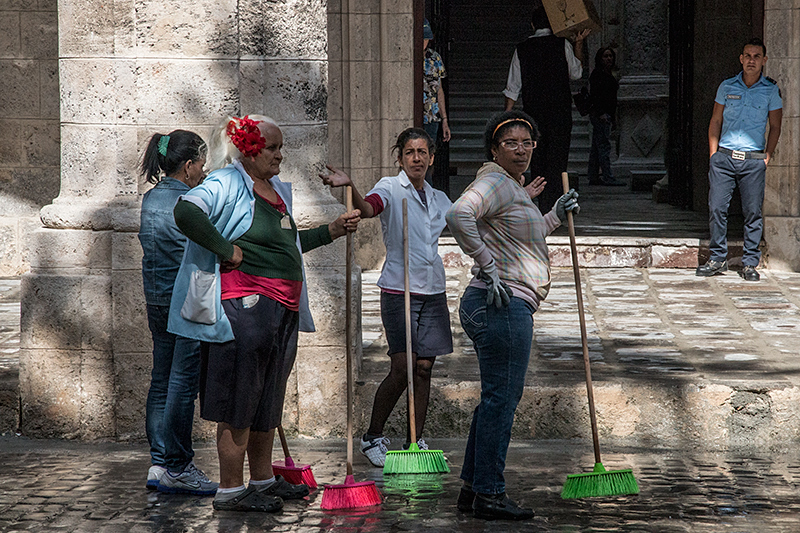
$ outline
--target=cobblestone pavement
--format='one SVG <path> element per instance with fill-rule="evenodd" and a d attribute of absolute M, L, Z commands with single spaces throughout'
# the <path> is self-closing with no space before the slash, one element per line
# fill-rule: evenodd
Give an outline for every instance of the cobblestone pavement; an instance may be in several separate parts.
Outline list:
<path fill-rule="evenodd" d="M 591 445 L 569 441 L 513 440 L 506 471 L 510 495 L 536 509 L 538 517 L 525 523 L 487 523 L 456 512 L 454 504 L 460 484 L 458 478 L 464 441 L 428 439 L 447 454 L 453 471 L 448 475 L 386 478 L 359 456 L 355 466 L 357 480 L 375 479 L 386 500 L 381 507 L 357 512 L 326 513 L 319 509 L 320 491 L 304 502 L 289 503 L 281 514 L 268 516 L 213 512 L 209 499 L 147 492 L 143 484 L 149 460 L 145 444 L 89 443 L 32 440 L 7 434 L 0 439 L 0 531 L 166 531 L 170 532 L 335 531 L 383 531 L 706 532 L 800 532 L 800 450 L 791 442 L 777 449 L 741 446 L 727 453 L 704 452 L 689 444 L 676 448 L 604 448 L 603 462 L 608 469 L 632 468 L 642 490 L 639 496 L 563 502 L 558 495 L 567 474 L 584 472 L 592 468 Z M 798 383 L 800 364 L 795 355 L 800 344 L 800 274 L 763 271 L 760 283 L 744 283 L 734 272 L 708 279 L 696 278 L 691 270 L 641 269 L 582 270 L 594 374 L 596 380 L 688 379 L 718 383 L 746 381 L 756 388 L 762 384 Z M 535 344 L 529 379 L 542 383 L 580 382 L 583 378 L 574 291 L 569 269 L 555 269 L 551 294 L 535 317 Z M 457 346 L 456 354 L 437 360 L 436 379 L 475 379 L 475 364 L 471 346 L 457 324 L 457 302 L 466 280 L 460 272 L 448 271 L 448 288 Z M 364 273 L 364 380 L 385 373 L 385 345 L 377 312 L 376 273 Z M 292 442 L 293 458 L 312 465 L 319 482 L 341 483 L 344 477 L 344 443 L 340 440 L 300 440 Z M 20 334 L 13 328 L 19 315 L 12 299 L 19 281 L 0 280 L 0 375 L 13 375 Z M 218 474 L 215 450 L 207 443 L 198 448 L 197 463 L 214 479 Z"/>
<path fill-rule="evenodd" d="M 606 379 L 625 380 L 693 379 L 725 383 L 739 380 L 799 383 L 800 359 L 794 356 L 800 347 L 800 274 L 762 270 L 760 283 L 744 282 L 734 271 L 710 278 L 695 277 L 693 269 L 602 268 L 581 270 L 581 276 L 593 377 L 599 381 Z M 536 383 L 579 383 L 584 379 L 578 316 L 572 269 L 554 268 L 550 294 L 534 316 L 534 343 L 528 379 Z M 455 354 L 437 358 L 434 376 L 457 380 L 475 380 L 476 365 L 473 347 L 458 323 L 458 302 L 467 281 L 461 271 L 448 268 L 448 298 L 455 341 Z M 363 316 L 362 320 L 365 374 L 379 376 L 386 371 L 386 345 L 383 337 L 378 300 L 377 272 L 364 272 L 363 277 Z"/>
<path fill-rule="evenodd" d="M 269 515 L 213 511 L 210 498 L 160 494 L 143 488 L 149 461 L 145 445 L 40 441 L 8 436 L 0 437 L 0 531 L 77 532 L 321 532 L 482 531 L 591 532 L 712 532 L 763 533 L 800 531 L 800 457 L 796 449 L 768 454 L 743 452 L 720 454 L 665 450 L 616 450 L 603 456 L 607 469 L 631 467 L 642 491 L 638 496 L 562 501 L 559 494 L 567 474 L 582 472 L 591 467 L 592 458 L 585 446 L 549 441 L 513 441 L 507 464 L 508 493 L 536 510 L 537 517 L 524 523 L 497 522 L 488 523 L 458 512 L 454 507 L 460 485 L 458 476 L 464 442 L 460 440 L 433 441 L 445 451 L 453 469 L 449 475 L 383 476 L 379 469 L 370 468 L 363 457 L 357 457 L 355 467 L 357 480 L 374 479 L 385 499 L 383 506 L 355 511 L 327 512 L 320 510 L 321 490 L 315 492 L 305 501 L 287 503 L 281 514 Z M 311 464 L 317 481 L 341 483 L 344 477 L 344 442 L 340 440 L 291 441 L 294 459 Z M 214 449 L 206 445 L 199 448 L 195 461 L 214 479 L 218 474 Z"/>

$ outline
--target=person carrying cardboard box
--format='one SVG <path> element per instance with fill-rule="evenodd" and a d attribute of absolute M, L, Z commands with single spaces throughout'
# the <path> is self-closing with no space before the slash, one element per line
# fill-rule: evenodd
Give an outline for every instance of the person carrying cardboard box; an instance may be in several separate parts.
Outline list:
<path fill-rule="evenodd" d="M 587 29 L 576 34 L 574 46 L 567 39 L 553 35 L 545 9 L 540 5 L 533 10 L 531 22 L 535 34 L 517 45 L 510 65 L 506 89 L 502 92 L 505 96 L 505 110 L 511 110 L 521 95 L 523 100 L 523 110 L 534 119 L 541 133 L 541 137 L 531 165 L 531 177 L 542 176 L 546 179 L 545 189 L 538 198 L 540 211 L 548 212 L 561 195 L 561 173 L 567 170 L 572 124 L 572 97 L 569 81 L 581 78 L 583 71 L 583 43 L 591 30 Z"/>

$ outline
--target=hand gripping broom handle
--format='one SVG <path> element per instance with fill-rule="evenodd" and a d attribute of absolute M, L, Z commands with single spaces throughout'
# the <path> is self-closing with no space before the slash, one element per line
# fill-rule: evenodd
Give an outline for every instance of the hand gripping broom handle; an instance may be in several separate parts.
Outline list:
<path fill-rule="evenodd" d="M 583 304 L 581 284 L 573 216 L 572 212 L 567 212 L 572 263 L 575 282 L 579 317 L 587 391 L 593 443 L 595 459 L 595 463 L 601 463 L 600 450 L 591 374 L 587 335 Z M 568 172 L 562 173 L 562 182 L 565 195 L 569 190 L 569 183 Z"/>
<path fill-rule="evenodd" d="M 346 475 L 353 476 L 353 426 L 352 422 L 353 412 L 352 343 L 352 275 L 353 237 L 349 231 L 346 235 L 346 305 L 345 316 L 346 332 L 345 336 L 346 342 L 346 388 L 347 416 L 346 420 L 347 426 L 347 458 Z M 353 210 L 352 190 L 351 186 L 346 186 L 346 208 L 348 213 Z"/>
<path fill-rule="evenodd" d="M 411 443 L 416 443 L 414 387 L 413 379 L 414 375 L 413 368 L 411 325 L 410 294 L 409 267 L 409 243 L 407 209 L 407 199 L 403 199 L 402 205 L 404 260 L 404 299 L 405 321 L 406 352 L 407 364 L 407 379 L 408 413 Z"/>

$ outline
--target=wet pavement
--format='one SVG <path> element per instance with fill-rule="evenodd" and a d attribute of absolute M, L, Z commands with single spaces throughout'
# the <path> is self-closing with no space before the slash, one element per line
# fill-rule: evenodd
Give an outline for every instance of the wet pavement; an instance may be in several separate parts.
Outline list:
<path fill-rule="evenodd" d="M 584 410 L 583 374 L 575 295 L 570 268 L 554 268 L 552 292 L 535 316 L 535 338 L 525 397 L 518 414 L 505 472 L 510 496 L 536 510 L 537 517 L 524 523 L 483 522 L 455 510 L 464 444 L 463 436 L 475 401 L 477 372 L 474 351 L 458 325 L 457 304 L 467 279 L 463 271 L 448 268 L 448 293 L 456 346 L 455 354 L 437 359 L 426 440 L 449 458 L 451 474 L 385 477 L 358 454 L 355 461 L 356 480 L 375 480 L 386 501 L 379 507 L 355 511 L 327 512 L 320 510 L 321 489 L 305 501 L 289 503 L 279 515 L 214 512 L 209 498 L 160 494 L 143 488 L 149 461 L 146 443 L 35 441 L 7 432 L 0 439 L 0 532 L 22 531 L 137 532 L 322 532 L 482 531 L 601 532 L 800 532 L 800 377 L 800 274 L 763 270 L 761 283 L 744 283 L 734 272 L 708 279 L 695 277 L 692 269 L 603 268 L 582 270 L 590 349 L 597 392 L 604 466 L 609 469 L 632 468 L 642 492 L 637 496 L 563 501 L 559 495 L 567 475 L 590 471 L 593 463 Z M 691 212 L 642 215 L 621 188 L 597 190 L 582 189 L 582 205 L 591 207 L 590 197 L 596 194 L 598 218 L 583 218 L 583 235 L 611 229 L 620 235 L 661 236 L 675 223 L 683 236 L 703 238 L 704 222 Z M 377 304 L 376 272 L 363 273 L 363 370 L 359 377 L 357 417 L 366 417 L 374 388 L 387 370 L 383 335 Z M 16 398 L 19 339 L 19 279 L 0 279 L 0 404 L 13 408 Z M 294 460 L 310 464 L 319 483 L 342 483 L 345 473 L 343 440 L 290 440 Z M 213 480 L 218 478 L 217 456 L 211 443 L 198 443 L 196 462 Z M 679 418 L 690 411 L 687 387 L 697 396 L 710 389 L 717 403 L 700 404 L 692 425 Z M 403 408 L 397 408 L 388 428 L 400 434 Z M 16 427 L 7 419 L 2 427 Z"/>
<path fill-rule="evenodd" d="M 586 471 L 592 466 L 591 448 L 562 441 L 513 441 L 508 457 L 506 475 L 509 495 L 536 510 L 536 518 L 522 523 L 486 522 L 456 511 L 455 503 L 460 485 L 458 475 L 464 442 L 460 440 L 434 440 L 434 444 L 443 449 L 452 467 L 451 474 L 383 477 L 380 469 L 370 467 L 362 456 L 355 459 L 356 480 L 374 480 L 385 500 L 379 508 L 330 512 L 320 510 L 321 490 L 315 492 L 305 501 L 287 502 L 281 514 L 214 512 L 210 498 L 154 493 L 143 488 L 149 461 L 145 445 L 40 441 L 8 436 L 0 437 L 0 531 L 78 532 L 321 532 L 482 531 L 591 532 L 800 532 L 800 454 L 794 449 L 771 453 L 748 452 L 712 453 L 658 449 L 612 449 L 602 458 L 607 469 L 631 467 L 642 492 L 634 496 L 562 501 L 559 495 L 566 475 Z M 294 460 L 310 463 L 318 482 L 344 482 L 344 442 L 340 440 L 290 440 Z M 196 462 L 214 479 L 218 475 L 215 452 L 207 444 L 197 449 Z"/>

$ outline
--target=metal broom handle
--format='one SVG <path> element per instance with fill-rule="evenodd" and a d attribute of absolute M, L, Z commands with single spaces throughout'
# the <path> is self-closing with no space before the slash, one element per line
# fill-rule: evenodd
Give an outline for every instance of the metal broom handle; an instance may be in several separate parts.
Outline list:
<path fill-rule="evenodd" d="M 568 211 L 567 214 L 572 262 L 577 298 L 580 327 L 588 400 L 595 459 L 595 463 L 601 463 L 599 442 L 591 373 L 586 324 L 585 320 L 579 266 L 573 217 L 572 211 Z M 569 183 L 568 172 L 562 173 L 562 181 L 564 194 L 569 193 Z"/>

